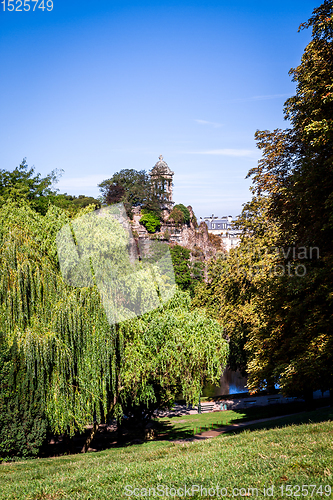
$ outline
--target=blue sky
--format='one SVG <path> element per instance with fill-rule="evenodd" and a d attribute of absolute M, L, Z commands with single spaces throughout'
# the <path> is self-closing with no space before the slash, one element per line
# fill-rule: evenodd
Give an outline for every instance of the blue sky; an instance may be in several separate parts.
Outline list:
<path fill-rule="evenodd" d="M 178 203 L 191 204 L 197 216 L 239 214 L 243 204 L 250 199 L 250 181 L 245 179 L 248 170 L 255 165 L 260 155 L 255 145 L 254 134 L 257 129 L 285 128 L 288 124 L 283 120 L 283 102 L 295 92 L 295 85 L 288 74 L 289 69 L 298 65 L 311 34 L 308 30 L 297 33 L 299 24 L 307 20 L 319 2 L 306 0 L 254 1 L 116 1 L 54 0 L 53 11 L 39 9 L 19 12 L 0 11 L 0 168 L 13 170 L 25 156 L 29 164 L 44 175 L 57 168 L 65 171 L 57 187 L 63 192 L 99 196 L 98 183 L 120 169 L 129 168 L 151 170 L 161 153 L 174 173 L 174 200 Z"/>

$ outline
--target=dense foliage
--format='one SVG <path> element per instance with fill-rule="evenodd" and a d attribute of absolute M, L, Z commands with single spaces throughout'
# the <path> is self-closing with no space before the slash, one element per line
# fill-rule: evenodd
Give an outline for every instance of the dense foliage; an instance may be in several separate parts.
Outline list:
<path fill-rule="evenodd" d="M 90 196 L 81 195 L 77 196 L 69 195 L 66 193 L 63 194 L 56 194 L 49 197 L 49 202 L 54 205 L 67 211 L 72 215 L 77 214 L 81 209 L 89 206 L 90 205 L 96 209 L 100 209 L 101 205 L 100 201 Z"/>
<path fill-rule="evenodd" d="M 196 403 L 205 381 L 217 384 L 221 373 L 221 367 L 225 366 L 228 353 L 228 343 L 224 340 L 222 329 L 218 322 L 208 318 L 204 312 L 191 311 L 191 300 L 189 294 L 178 291 L 166 305 L 143 316 L 136 321 L 123 323 L 119 328 L 124 340 L 123 362 L 120 367 L 119 377 L 118 381 L 122 388 L 119 393 L 119 400 L 123 412 L 137 420 L 150 417 L 155 409 L 172 405 L 177 395 L 181 395 L 188 403 Z"/>
<path fill-rule="evenodd" d="M 65 282 L 59 269 L 56 239 L 58 231 L 70 222 L 75 233 L 79 218 L 94 208 L 90 207 L 79 213 L 76 219 L 70 219 L 69 213 L 51 205 L 45 215 L 40 214 L 23 201 L 19 204 L 10 201 L 0 208 L 0 343 L 3 366 L 0 401 L 0 420 L 7 439 L 2 441 L 1 457 L 35 455 L 44 441 L 46 430 L 72 435 L 96 419 L 99 423 L 115 416 L 121 422 L 124 413 L 136 415 L 139 407 L 142 419 L 149 418 L 156 405 L 171 403 L 176 393 L 182 392 L 189 402 L 196 399 L 205 379 L 217 381 L 226 360 L 227 344 L 222 338 L 221 327 L 203 314 L 190 313 L 190 298 L 179 291 L 175 298 L 147 314 L 118 324 L 110 324 L 108 312 L 105 308 L 105 289 L 98 288 L 97 278 L 108 270 L 108 262 L 93 270 L 96 283 L 71 285 Z M 129 257 L 121 252 L 117 252 L 122 264 Z M 147 280 L 142 273 L 137 279 L 147 287 Z M 131 293 L 141 292 L 139 287 L 131 287 Z M 121 235 L 114 241 L 121 245 Z M 159 282 L 159 291 L 164 293 Z M 98 261 L 92 256 L 92 263 Z"/>
<path fill-rule="evenodd" d="M 182 204 L 178 204 L 173 207 L 173 208 L 170 214 L 169 219 L 174 221 L 177 225 L 185 224 L 189 224 L 191 219 L 191 216 L 189 210 Z"/>
<path fill-rule="evenodd" d="M 333 338 L 332 334 L 333 266 L 333 20 L 333 2 L 325 1 L 299 29 L 312 27 L 312 39 L 306 48 L 300 66 L 290 71 L 296 84 L 296 94 L 285 102 L 285 117 L 291 121 L 291 128 L 285 130 L 257 131 L 256 136 L 258 146 L 263 155 L 257 166 L 248 173 L 253 179 L 253 200 L 245 206 L 237 225 L 244 230 L 242 241 L 237 251 L 231 251 L 226 262 L 216 262 L 211 265 L 209 283 L 201 288 L 196 300 L 198 304 L 210 307 L 225 325 L 230 339 L 231 361 L 249 373 L 249 386 L 253 391 L 265 387 L 272 388 L 277 382 L 286 394 L 303 394 L 309 398 L 315 389 L 333 389 Z"/>
<path fill-rule="evenodd" d="M 197 285 L 197 284 L 203 281 L 204 267 L 204 263 L 197 261 L 190 261 L 191 251 L 186 248 L 179 245 L 174 245 L 170 250 L 174 272 L 175 274 L 175 280 L 180 289 L 184 291 L 189 291 L 192 296 Z"/>
<path fill-rule="evenodd" d="M 35 384 L 28 376 L 26 371 L 23 356 L 19 351 L 15 340 L 9 348 L 1 333 L 0 344 L 0 460 L 10 460 L 16 456 L 27 457 L 32 457 L 37 455 L 40 449 L 46 440 L 48 426 L 40 393 L 34 389 Z"/>
<path fill-rule="evenodd" d="M 163 181 L 163 175 L 155 177 L 153 181 L 145 170 L 138 171 L 131 169 L 124 169 L 114 174 L 110 179 L 103 180 L 99 185 L 100 190 L 102 194 L 103 203 L 110 204 L 121 202 L 124 204 L 128 217 L 133 219 L 132 207 L 138 206 L 154 214 L 159 218 L 161 214 L 160 205 L 160 200 L 165 193 L 166 186 Z"/>
<path fill-rule="evenodd" d="M 20 165 L 12 171 L 1 169 L 0 172 L 0 207 L 8 200 L 16 201 L 25 200 L 38 212 L 45 214 L 47 210 L 49 202 L 49 197 L 57 193 L 51 188 L 58 178 L 57 171 L 53 171 L 43 179 L 40 174 L 34 175 L 34 168 L 29 168 L 25 158 Z"/>
<path fill-rule="evenodd" d="M 18 202 L 23 201 L 36 211 L 45 215 L 50 205 L 54 205 L 66 210 L 71 214 L 76 214 L 82 208 L 92 205 L 96 208 L 100 207 L 100 202 L 92 197 L 80 195 L 78 197 L 69 195 L 66 193 L 60 195 L 54 187 L 63 171 L 54 170 L 43 179 L 40 174 L 35 174 L 34 168 L 29 168 L 25 158 L 20 165 L 12 171 L 4 169 L 0 170 L 0 206 L 4 205 L 7 201 L 14 201 Z"/>
<path fill-rule="evenodd" d="M 161 225 L 161 221 L 160 220 L 155 214 L 150 212 L 146 213 L 144 212 L 140 219 L 140 223 L 146 228 L 149 233 L 155 233 L 157 229 L 159 229 Z"/>

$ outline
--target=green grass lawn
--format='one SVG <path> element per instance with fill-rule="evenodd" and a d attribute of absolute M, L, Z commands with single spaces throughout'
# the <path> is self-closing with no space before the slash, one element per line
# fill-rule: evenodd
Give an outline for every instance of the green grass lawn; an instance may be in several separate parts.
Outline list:
<path fill-rule="evenodd" d="M 286 404 L 280 404 L 260 407 L 256 406 L 236 411 L 232 410 L 189 415 L 177 417 L 169 417 L 159 418 L 157 427 L 160 433 L 167 439 L 181 439 L 188 438 L 197 433 L 227 425 L 252 420 L 274 417 L 281 415 L 297 413 L 305 410 L 305 404 L 301 403 L 290 403 Z"/>
<path fill-rule="evenodd" d="M 222 411 L 220 412 L 216 412 L 188 415 L 169 418 L 170 417 L 159 418 L 156 426 L 160 434 L 167 439 L 182 439 L 191 437 L 196 433 L 210 429 L 213 427 L 215 429 L 221 426 L 227 425 L 234 422 L 246 419 L 246 414 L 242 412 L 228 411 Z"/>
<path fill-rule="evenodd" d="M 201 496 L 200 492 L 187 497 L 176 494 L 175 490 L 166 491 L 166 487 L 189 488 L 193 485 L 217 489 L 217 484 L 226 498 L 241 498 L 245 496 L 264 497 L 264 487 L 266 491 L 265 498 L 333 498 L 327 487 L 333 487 L 333 421 L 333 409 L 326 408 L 260 424 L 267 429 L 255 429 L 222 435 L 209 440 L 177 442 L 169 441 L 156 441 L 93 453 L 4 464 L 0 465 L 0 499 L 40 500 L 71 499 L 99 499 L 148 498 L 148 492 L 141 488 L 156 488 L 161 485 L 155 498 L 218 498 L 213 496 Z M 204 419 L 221 418 L 221 414 L 204 414 L 198 417 Z M 177 425 L 190 425 L 179 420 L 193 420 L 194 416 L 180 417 Z M 310 488 L 298 491 L 298 485 L 317 485 Z M 268 490 L 274 496 L 267 496 L 267 488 L 273 486 L 274 490 Z M 293 489 L 285 488 L 291 484 Z M 154 498 L 152 489 L 150 498 Z"/>

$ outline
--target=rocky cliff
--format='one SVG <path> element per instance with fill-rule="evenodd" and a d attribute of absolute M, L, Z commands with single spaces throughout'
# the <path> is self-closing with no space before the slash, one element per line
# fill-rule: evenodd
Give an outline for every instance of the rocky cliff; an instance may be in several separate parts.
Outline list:
<path fill-rule="evenodd" d="M 139 210 L 135 209 L 133 217 L 132 228 L 134 237 L 147 239 L 148 238 L 160 239 L 167 242 L 172 246 L 177 244 L 183 246 L 191 251 L 191 260 L 195 260 L 206 261 L 220 253 L 226 253 L 221 237 L 216 236 L 208 233 L 206 224 L 203 221 L 198 228 L 197 223 L 191 206 L 188 206 L 191 216 L 191 220 L 189 225 L 178 226 L 168 221 L 168 213 L 164 214 L 164 222 L 161 227 L 159 232 L 150 235 L 143 225 L 140 224 L 141 215 Z"/>

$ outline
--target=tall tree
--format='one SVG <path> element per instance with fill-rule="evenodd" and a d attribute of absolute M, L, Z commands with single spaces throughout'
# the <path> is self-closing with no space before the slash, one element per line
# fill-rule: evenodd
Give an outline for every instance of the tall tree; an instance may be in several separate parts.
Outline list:
<path fill-rule="evenodd" d="M 197 403 L 201 391 L 206 381 L 217 385 L 227 359 L 228 351 L 228 344 L 224 338 L 222 329 L 217 321 L 207 316 L 204 311 L 191 311 L 191 300 L 189 294 L 179 291 L 161 308 L 153 311 L 132 322 L 123 323 L 120 327 L 124 341 L 122 362 L 119 366 L 119 382 L 121 389 L 118 395 L 118 402 L 121 407 L 121 412 L 133 418 L 134 422 L 144 422 L 151 417 L 155 409 L 171 405 L 175 400 L 176 395 L 181 394 L 188 403 Z"/>
<path fill-rule="evenodd" d="M 156 188 L 156 178 L 152 181 L 148 173 L 144 170 L 138 171 L 131 169 L 124 169 L 115 173 L 112 177 L 101 182 L 99 186 L 104 202 L 108 204 L 114 203 L 116 199 L 124 204 L 128 217 L 133 218 L 132 207 L 138 206 L 160 217 L 161 213 L 160 206 L 160 200 L 167 187 L 162 183 L 158 183 L 158 188 Z"/>
<path fill-rule="evenodd" d="M 100 224 L 94 229 L 87 217 L 80 234 L 97 242 L 96 250 L 84 270 L 94 271 L 92 283 L 67 284 L 60 272 L 56 242 L 57 232 L 70 224 L 75 234 L 79 218 L 71 219 L 67 213 L 52 205 L 44 217 L 27 205 L 10 202 L 0 207 L 0 356 L 3 361 L 0 401 L 0 421 L 7 429 L 8 438 L 0 450 L 0 455 L 21 454 L 23 449 L 33 444 L 29 439 L 35 438 L 32 453 L 37 453 L 48 425 L 53 432 L 71 434 L 81 430 L 95 419 L 99 422 L 114 415 L 120 422 L 123 414 L 144 415 L 148 419 L 156 405 L 170 403 L 175 393 L 182 391 L 189 402 L 195 400 L 205 379 L 217 381 L 226 358 L 227 344 L 223 339 L 220 325 L 203 314 L 191 313 L 189 295 L 179 292 L 167 302 L 154 304 L 155 309 L 136 318 L 126 315 L 126 296 L 139 297 L 144 304 L 150 300 L 148 287 L 154 291 L 157 298 L 167 296 L 173 285 L 168 282 L 169 264 L 163 261 L 164 254 L 157 242 L 153 242 L 152 250 L 138 262 L 138 275 L 132 279 L 128 271 L 130 258 L 122 225 L 111 242 L 117 248 L 114 253 L 103 238 L 103 232 L 109 232 L 106 217 L 98 217 Z M 126 321 L 110 325 L 110 315 L 105 302 L 110 273 L 117 266 L 118 273 L 123 270 L 124 295 L 119 288 L 116 297 L 119 316 L 123 313 Z M 14 434 L 23 432 L 34 420 L 33 435 L 27 440 L 16 441 Z M 167 268 L 162 280 L 158 275 L 153 254 L 157 254 L 159 266 Z M 93 207 L 88 207 L 78 215 L 89 214 Z M 103 289 L 96 286 L 98 279 L 104 283 Z M 9 372 L 15 364 L 14 377 Z M 77 274 L 71 276 L 80 278 L 80 265 Z"/>
<path fill-rule="evenodd" d="M 280 255 L 281 265 L 290 270 L 276 282 L 267 281 L 267 296 L 262 305 L 263 314 L 266 319 L 266 327 L 259 329 L 249 346 L 252 356 L 252 378 L 254 385 L 265 377 L 263 359 L 270 360 L 271 371 L 285 391 L 291 392 L 296 391 L 311 392 L 316 389 L 333 388 L 333 358 L 331 324 L 333 268 L 333 52 L 333 6 L 331 1 L 325 1 L 321 6 L 315 9 L 309 21 L 301 25 L 300 29 L 312 27 L 312 39 L 305 49 L 301 64 L 290 72 L 296 84 L 296 94 L 285 102 L 285 118 L 290 120 L 292 127 L 284 131 L 278 130 L 257 132 L 256 137 L 263 156 L 257 167 L 251 170 L 249 175 L 253 176 L 255 194 L 267 194 L 270 199 L 267 223 L 274 221 L 279 225 L 279 231 L 274 244 L 283 250 Z M 260 353 L 257 342 L 265 342 L 265 350 Z"/>
<path fill-rule="evenodd" d="M 16 338 L 12 341 L 10 346 L 4 337 L 4 333 L 0 331 L 0 460 L 10 460 L 16 457 L 32 457 L 38 454 L 42 446 L 46 441 L 48 425 L 40 392 L 34 391 L 26 369 L 23 353 L 18 348 Z"/>
<path fill-rule="evenodd" d="M 191 217 L 189 210 L 182 204 L 178 204 L 173 207 L 173 210 L 178 209 L 182 212 L 183 216 L 183 223 L 188 225 L 190 223 Z"/>
<path fill-rule="evenodd" d="M 123 198 L 125 194 L 125 190 L 121 185 L 117 184 L 110 184 L 107 190 L 107 193 L 105 199 L 106 204 L 109 205 L 114 204 L 120 202 Z"/>
<path fill-rule="evenodd" d="M 149 177 L 145 170 L 138 171 L 131 169 L 124 169 L 115 173 L 112 177 L 101 182 L 99 186 L 103 198 L 105 203 L 109 194 L 113 193 L 115 189 L 119 190 L 121 188 L 123 189 L 123 193 L 118 201 L 121 201 L 124 205 L 128 216 L 132 219 L 132 214 L 131 210 L 132 206 L 142 206 L 146 201 L 149 183 Z"/>
<path fill-rule="evenodd" d="M 0 206 L 10 199 L 13 201 L 28 201 L 31 207 L 41 213 L 45 214 L 47 210 L 49 202 L 49 197 L 57 192 L 51 187 L 57 182 L 59 175 L 62 171 L 54 170 L 44 178 L 39 174 L 35 175 L 35 168 L 29 168 L 25 158 L 20 165 L 11 171 L 0 169 Z"/>
<path fill-rule="evenodd" d="M 179 245 L 174 245 L 170 250 L 175 277 L 175 281 L 181 290 L 185 291 L 189 291 L 192 296 L 194 295 L 194 291 L 199 282 L 203 282 L 204 268 L 204 262 L 189 259 L 192 252 L 188 249 Z"/>
<path fill-rule="evenodd" d="M 245 206 L 238 224 L 243 230 L 243 237 L 237 252 L 231 252 L 220 270 L 215 264 L 215 270 L 223 283 L 213 276 L 197 300 L 217 307 L 219 315 L 231 339 L 231 353 L 236 352 L 232 346 L 241 348 L 239 362 L 245 361 L 251 391 L 278 383 L 286 394 L 303 394 L 310 398 L 313 390 L 333 388 L 333 338 L 331 324 L 332 319 L 333 275 L 333 38 L 333 2 L 326 1 L 316 9 L 308 22 L 301 25 L 300 29 L 312 27 L 312 39 L 306 48 L 300 65 L 290 71 L 296 84 L 296 94 L 285 102 L 285 117 L 291 121 L 291 127 L 285 130 L 261 131 L 256 132 L 257 144 L 263 155 L 257 166 L 248 173 L 253 179 L 253 200 Z"/>

